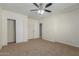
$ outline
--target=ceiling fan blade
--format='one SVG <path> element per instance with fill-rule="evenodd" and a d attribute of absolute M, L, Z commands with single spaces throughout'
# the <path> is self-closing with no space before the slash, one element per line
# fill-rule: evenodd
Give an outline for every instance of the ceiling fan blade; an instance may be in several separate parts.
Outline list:
<path fill-rule="evenodd" d="M 33 10 L 29 10 L 32 11 L 37 11 L 39 9 L 35 9 Z"/>
<path fill-rule="evenodd" d="M 46 8 L 52 5 L 52 3 L 48 3 L 45 7 Z"/>
<path fill-rule="evenodd" d="M 38 8 L 39 8 L 38 4 L 36 3 L 32 3 Z"/>
<path fill-rule="evenodd" d="M 45 9 L 46 12 L 52 12 L 52 11 Z"/>

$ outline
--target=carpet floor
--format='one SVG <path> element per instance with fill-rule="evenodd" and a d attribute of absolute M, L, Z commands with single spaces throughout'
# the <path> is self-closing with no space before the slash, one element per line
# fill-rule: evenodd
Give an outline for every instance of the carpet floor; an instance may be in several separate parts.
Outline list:
<path fill-rule="evenodd" d="M 79 56 L 79 48 L 78 48 L 71 46 L 63 44 L 56 42 L 51 42 L 46 40 L 36 39 L 31 39 L 33 40 L 29 40 L 28 42 L 21 43 L 15 44 L 17 43 L 9 44 L 8 46 L 4 46 L 0 51 L 0 55 L 3 56 Z"/>

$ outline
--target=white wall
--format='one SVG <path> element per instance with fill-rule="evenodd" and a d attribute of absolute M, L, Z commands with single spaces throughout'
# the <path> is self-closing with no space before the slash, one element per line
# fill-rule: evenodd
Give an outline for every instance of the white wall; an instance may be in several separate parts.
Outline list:
<path fill-rule="evenodd" d="M 39 20 L 33 19 L 34 18 L 29 18 L 25 15 L 24 15 L 10 11 L 5 10 L 1 9 L 1 11 L 0 15 L 1 13 L 0 18 L 0 47 L 5 46 L 3 45 L 7 45 L 8 40 L 8 36 L 7 38 L 8 34 L 7 25 L 8 27 L 7 23 L 8 24 L 7 20 L 10 19 L 16 20 L 16 43 L 24 42 L 28 40 L 28 39 L 39 38 Z M 29 20 L 28 21 L 28 19 L 29 19 Z M 33 36 L 33 34 L 34 34 L 34 35 Z"/>
<path fill-rule="evenodd" d="M 54 31 L 55 27 L 54 29 L 55 25 L 54 26 L 55 22 L 52 17 L 49 17 L 42 20 L 43 25 L 42 26 L 42 31 L 43 39 L 45 39 L 51 41 L 55 41 L 55 32 Z"/>
<path fill-rule="evenodd" d="M 2 10 L 2 30 L 3 34 L 2 32 L 3 45 L 7 45 L 7 19 L 11 19 L 16 20 L 16 43 L 23 42 L 28 40 L 28 27 L 27 29 L 28 24 L 28 20 L 27 16 L 16 13 L 10 11 Z"/>
<path fill-rule="evenodd" d="M 78 47 L 79 47 L 79 10 L 74 10 L 76 11 L 69 12 L 64 14 L 54 15 L 44 19 L 43 22 L 43 38 L 48 40 L 52 41 L 56 42 L 55 41 L 67 44 L 72 45 Z"/>
<path fill-rule="evenodd" d="M 1 16 L 2 13 L 0 8 L 0 50 L 2 47 L 2 14 Z"/>
<path fill-rule="evenodd" d="M 8 32 L 7 28 L 8 30 L 7 25 L 8 27 L 7 23 L 8 24 L 7 20 L 10 19 L 16 20 L 16 43 L 24 42 L 28 40 L 28 39 L 39 38 L 39 20 L 31 18 L 29 18 L 25 15 L 24 15 L 10 11 L 5 10 L 1 9 L 0 12 L 1 12 L 0 15 L 0 47 L 3 47 L 1 46 L 7 45 L 8 39 L 7 35 L 8 37 Z M 34 35 L 33 36 L 33 34 L 34 34 Z"/>
<path fill-rule="evenodd" d="M 29 18 L 28 23 L 28 38 L 31 39 L 35 38 L 39 38 L 39 20 L 35 19 L 29 17 L 28 20 Z"/>

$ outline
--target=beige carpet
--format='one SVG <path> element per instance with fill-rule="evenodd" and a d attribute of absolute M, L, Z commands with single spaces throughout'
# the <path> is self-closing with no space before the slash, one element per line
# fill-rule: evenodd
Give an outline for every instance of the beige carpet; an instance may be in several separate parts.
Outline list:
<path fill-rule="evenodd" d="M 0 50 L 0 55 L 11 55 L 9 56 L 14 55 L 12 56 L 16 55 L 14 56 L 21 56 L 19 55 L 24 56 L 62 56 L 69 55 L 67 56 L 74 55 L 72 56 L 79 55 L 79 48 L 74 47 L 63 44 L 55 42 L 50 42 L 45 40 L 37 39 L 38 40 L 34 39 L 32 40 L 30 40 L 27 42 L 16 44 L 9 44 L 9 45 L 2 48 L 2 50 Z"/>

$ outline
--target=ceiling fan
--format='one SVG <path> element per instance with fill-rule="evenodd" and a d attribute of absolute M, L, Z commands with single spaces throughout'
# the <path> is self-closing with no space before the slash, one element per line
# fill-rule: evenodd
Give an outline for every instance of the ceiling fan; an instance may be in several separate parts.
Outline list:
<path fill-rule="evenodd" d="M 53 12 L 47 9 L 47 8 L 51 6 L 53 4 L 51 3 L 47 3 L 44 7 L 44 3 L 38 3 L 40 4 L 34 3 L 32 4 L 34 5 L 38 8 L 37 9 L 31 10 L 29 11 L 37 11 L 37 13 L 41 15 L 45 13 L 44 12 L 52 13 L 50 12 Z"/>

